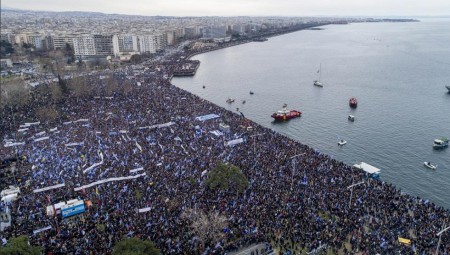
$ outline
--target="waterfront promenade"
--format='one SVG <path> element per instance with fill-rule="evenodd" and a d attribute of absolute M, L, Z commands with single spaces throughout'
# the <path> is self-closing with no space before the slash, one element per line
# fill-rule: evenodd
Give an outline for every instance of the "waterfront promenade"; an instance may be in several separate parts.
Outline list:
<path fill-rule="evenodd" d="M 159 63 L 129 67 L 113 72 L 120 86 L 111 96 L 105 96 L 105 81 L 91 77 L 89 81 L 96 90 L 92 94 L 67 98 L 61 110 L 64 114 L 55 122 L 46 123 L 32 116 L 37 101 L 24 108 L 24 118 L 18 121 L 13 132 L 4 133 L 0 150 L 1 159 L 18 157 L 16 180 L 22 192 L 18 200 L 10 205 L 14 224 L 1 235 L 6 238 L 22 234 L 30 235 L 32 244 L 41 246 L 54 254 L 109 254 L 115 243 L 125 236 L 153 240 L 164 254 L 218 254 L 254 243 L 270 242 L 281 252 L 312 251 L 325 245 L 334 253 L 387 254 L 430 254 L 435 251 L 438 239 L 436 235 L 443 227 L 450 225 L 450 212 L 427 201 L 404 194 L 393 185 L 368 178 L 362 172 L 302 144 L 259 125 L 170 84 L 169 77 L 177 65 L 178 55 Z M 249 188 L 241 195 L 210 191 L 204 183 L 208 173 L 220 161 L 229 162 L 239 167 L 249 180 Z M 202 240 L 191 231 L 191 222 L 182 215 L 190 209 L 195 209 L 208 214 L 216 212 L 226 217 L 227 223 L 219 240 L 206 239 Z M 92 201 L 92 206 L 86 212 L 67 220 L 46 216 L 46 206 L 73 198 Z M 442 234 L 441 251 L 450 252 L 450 234 Z M 221 122 L 230 125 L 230 134 L 216 133 Z M 244 142 L 233 146 L 227 146 L 225 142 L 242 137 Z M 216 113 L 220 117 L 202 121 L 198 117 Z M 85 186 L 100 180 L 109 180 L 119 178 L 100 185 Z M 37 123 L 22 131 L 18 131 L 25 122 Z M 412 240 L 409 246 L 399 243 L 399 237 Z M 34 191 L 59 184 L 65 186 L 38 192 Z M 127 80 L 133 85 L 130 91 L 123 90 Z M 364 181 L 351 192 L 347 186 Z M 21 144 L 7 148 L 5 140 Z M 33 235 L 33 231 L 49 226 L 47 230 Z M 5 115 L 3 122 L 14 121 Z"/>

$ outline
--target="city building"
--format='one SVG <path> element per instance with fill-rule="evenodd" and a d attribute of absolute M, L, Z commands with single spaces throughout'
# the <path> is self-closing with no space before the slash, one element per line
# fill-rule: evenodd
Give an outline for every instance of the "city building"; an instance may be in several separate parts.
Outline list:
<path fill-rule="evenodd" d="M 93 35 L 85 34 L 86 35 L 81 35 L 75 38 L 73 38 L 73 45 L 74 55 L 78 57 L 80 57 L 95 56 L 96 54 L 95 40 Z"/>
<path fill-rule="evenodd" d="M 95 34 L 97 35 L 94 35 L 94 39 L 95 55 L 100 56 L 109 56 L 113 54 L 113 46 L 112 35 L 99 34 Z"/>

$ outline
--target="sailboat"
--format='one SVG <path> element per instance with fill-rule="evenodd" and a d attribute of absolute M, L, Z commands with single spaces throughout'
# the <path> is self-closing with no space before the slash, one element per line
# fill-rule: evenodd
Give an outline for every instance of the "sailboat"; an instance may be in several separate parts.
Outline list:
<path fill-rule="evenodd" d="M 321 63 L 319 68 L 320 69 L 316 72 L 319 73 L 319 78 L 318 80 L 314 80 L 313 86 L 314 85 L 319 87 L 323 87 L 323 85 L 321 81 L 320 82 L 321 74 Z"/>

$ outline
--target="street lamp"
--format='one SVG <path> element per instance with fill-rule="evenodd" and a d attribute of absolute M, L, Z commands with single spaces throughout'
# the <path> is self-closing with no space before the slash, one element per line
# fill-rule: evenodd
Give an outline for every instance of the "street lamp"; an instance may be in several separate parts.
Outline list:
<path fill-rule="evenodd" d="M 358 186 L 365 183 L 364 182 L 364 181 L 354 184 L 353 183 L 353 178 L 352 181 L 352 185 L 348 186 L 347 189 L 351 189 L 350 201 L 349 202 L 349 207 L 351 207 L 352 196 L 353 192 L 353 187 Z"/>
<path fill-rule="evenodd" d="M 291 179 L 291 192 L 293 188 L 293 181 L 295 173 L 295 160 L 291 161 L 293 162 L 293 167 Z M 293 159 L 299 156 L 302 156 L 306 154 L 304 153 L 300 154 L 298 154 L 290 157 L 289 159 Z"/>
<path fill-rule="evenodd" d="M 440 244 L 441 240 L 441 237 L 443 233 L 450 229 L 450 226 L 445 228 L 444 229 L 436 234 L 438 237 L 439 235 L 439 238 L 436 250 L 435 255 L 438 255 L 439 251 Z"/>
<path fill-rule="evenodd" d="M 256 152 L 256 147 L 255 146 L 256 142 L 255 141 L 255 137 L 260 136 L 265 134 L 263 133 L 259 133 L 261 134 L 257 134 L 249 136 L 249 137 L 253 138 L 253 142 L 254 154 L 256 153 L 255 150 Z"/>

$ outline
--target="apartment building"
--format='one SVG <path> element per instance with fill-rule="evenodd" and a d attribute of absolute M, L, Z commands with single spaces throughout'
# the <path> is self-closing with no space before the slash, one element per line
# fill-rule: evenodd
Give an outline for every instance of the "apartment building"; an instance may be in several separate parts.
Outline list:
<path fill-rule="evenodd" d="M 121 55 L 139 51 L 138 42 L 138 37 L 134 35 L 113 35 L 112 39 L 113 45 L 113 53 L 116 57 Z"/>
<path fill-rule="evenodd" d="M 105 35 L 97 34 L 93 36 L 94 38 L 95 55 L 100 56 L 109 56 L 113 54 L 113 43 L 112 39 L 113 35 Z"/>
<path fill-rule="evenodd" d="M 66 44 L 69 44 L 72 48 L 73 50 L 74 46 L 73 39 L 78 37 L 80 35 L 76 34 L 60 34 L 56 35 L 52 35 L 51 38 L 50 43 L 52 44 L 48 47 L 51 49 L 62 49 L 66 48 Z"/>
<path fill-rule="evenodd" d="M 96 54 L 95 40 L 93 35 L 87 34 L 83 35 L 79 35 L 78 37 L 73 38 L 73 45 L 74 55 L 78 57 L 95 56 Z"/>
<path fill-rule="evenodd" d="M 137 35 L 139 46 L 139 52 L 144 53 L 156 53 L 157 45 L 157 40 L 155 36 L 153 35 L 139 35 L 138 37 Z"/>

